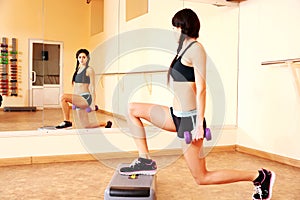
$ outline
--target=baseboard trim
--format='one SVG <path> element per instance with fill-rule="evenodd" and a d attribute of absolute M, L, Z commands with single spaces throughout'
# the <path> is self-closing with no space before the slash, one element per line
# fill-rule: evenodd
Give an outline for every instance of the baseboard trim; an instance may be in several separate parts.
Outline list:
<path fill-rule="evenodd" d="M 0 159 L 0 167 L 7 166 L 22 165 L 27 165 L 32 164 L 32 157 L 22 157 L 20 158 L 4 158 Z"/>
<path fill-rule="evenodd" d="M 7 166 L 24 165 L 41 164 L 52 163 L 73 162 L 77 162 L 92 161 L 109 159 L 124 158 L 134 158 L 137 154 L 136 150 L 131 152 L 112 152 L 93 154 L 77 154 L 65 155 L 43 156 L 37 156 L 17 158 L 0 158 L 0 167 Z M 256 156 L 291 166 L 300 168 L 300 161 L 295 159 L 290 158 L 262 151 L 238 145 L 228 145 L 224 146 L 216 146 L 210 151 L 214 153 L 221 152 L 232 152 L 236 151 L 238 152 Z M 169 149 L 167 150 L 154 150 L 150 152 L 152 156 L 166 156 L 177 155 L 179 156 L 183 154 L 182 149 Z"/>
<path fill-rule="evenodd" d="M 126 120 L 126 117 L 123 115 L 118 114 L 114 113 L 101 109 L 99 109 L 98 112 L 99 112 L 106 115 L 120 119 L 125 120 Z"/>
<path fill-rule="evenodd" d="M 26 165 L 37 164 L 68 162 L 94 161 L 105 159 L 128 158 L 132 158 L 136 157 L 137 153 L 136 151 L 131 151 L 133 152 L 112 152 L 92 154 L 77 154 L 65 155 L 43 156 L 22 157 L 18 158 L 4 158 L 0 159 L 0 167 L 3 166 Z M 163 156 L 178 155 L 182 155 L 182 149 L 168 149 L 166 150 L 154 150 L 150 151 L 151 155 L 154 156 Z M 219 146 L 212 148 L 212 152 L 235 151 L 235 145 L 230 145 L 226 146 Z"/>
<path fill-rule="evenodd" d="M 290 158 L 271 153 L 258 150 L 242 146 L 238 145 L 236 145 L 236 151 L 239 152 L 248 154 L 263 158 L 273 161 L 277 162 L 291 166 L 297 167 L 300 168 L 300 160 Z"/>

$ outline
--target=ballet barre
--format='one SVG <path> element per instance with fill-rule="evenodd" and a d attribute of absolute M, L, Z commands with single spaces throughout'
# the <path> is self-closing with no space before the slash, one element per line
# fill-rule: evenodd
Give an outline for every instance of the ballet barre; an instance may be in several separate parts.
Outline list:
<path fill-rule="evenodd" d="M 168 70 L 156 70 L 150 71 L 151 70 L 147 71 L 140 71 L 124 72 L 118 72 L 102 73 L 97 74 L 95 75 L 106 76 L 122 75 L 140 74 L 147 74 L 162 73 L 168 72 Z"/>
<path fill-rule="evenodd" d="M 144 80 L 149 92 L 149 94 L 152 94 L 152 89 L 153 81 L 152 79 L 154 74 L 158 74 L 162 73 L 165 74 L 169 71 L 167 70 L 147 70 L 143 71 L 139 71 L 121 72 L 115 72 L 99 73 L 95 75 L 100 76 L 100 84 L 102 88 L 104 88 L 103 79 L 105 79 L 105 77 L 114 76 L 118 77 L 120 76 L 137 75 L 141 75 L 141 73 L 144 77 Z M 124 89 L 124 84 L 125 86 L 124 79 L 122 79 L 122 84 L 120 84 L 123 92 Z"/>
<path fill-rule="evenodd" d="M 290 64 L 298 62 L 300 62 L 300 58 L 296 58 L 292 59 L 286 59 L 282 60 L 266 61 L 262 62 L 261 65 L 267 65 L 282 64 Z"/>
<path fill-rule="evenodd" d="M 299 78 L 300 80 L 297 70 L 296 72 L 296 68 L 300 68 L 300 64 L 297 64 L 300 62 L 300 58 L 296 58 L 292 59 L 286 59 L 282 60 L 266 61 L 261 63 L 261 65 L 275 65 L 282 64 L 286 65 L 286 67 L 290 68 L 294 79 L 294 83 L 297 91 L 298 93 L 298 97 L 300 97 L 300 83 Z"/>

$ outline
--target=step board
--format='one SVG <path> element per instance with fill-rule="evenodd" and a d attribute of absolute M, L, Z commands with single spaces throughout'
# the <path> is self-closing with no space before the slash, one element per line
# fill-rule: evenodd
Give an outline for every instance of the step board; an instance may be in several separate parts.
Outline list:
<path fill-rule="evenodd" d="M 31 112 L 35 112 L 36 111 L 36 107 L 4 107 L 4 112 L 29 112 L 27 111 Z"/>

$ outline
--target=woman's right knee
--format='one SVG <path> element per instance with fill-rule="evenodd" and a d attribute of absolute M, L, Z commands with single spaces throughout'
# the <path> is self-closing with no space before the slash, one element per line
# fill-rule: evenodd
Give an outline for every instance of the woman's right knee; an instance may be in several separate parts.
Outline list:
<path fill-rule="evenodd" d="M 135 116 L 137 108 L 137 107 L 136 103 L 130 103 L 128 104 L 128 108 L 127 115 L 130 116 Z"/>
<path fill-rule="evenodd" d="M 67 101 L 68 97 L 68 95 L 66 94 L 62 94 L 60 97 L 60 101 L 63 102 Z"/>

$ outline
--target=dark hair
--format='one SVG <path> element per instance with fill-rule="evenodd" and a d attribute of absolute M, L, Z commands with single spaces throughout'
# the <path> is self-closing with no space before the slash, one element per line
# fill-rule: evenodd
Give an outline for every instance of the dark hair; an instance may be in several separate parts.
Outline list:
<path fill-rule="evenodd" d="M 168 73 L 168 82 L 169 84 L 170 73 L 173 66 L 177 59 L 179 52 L 181 51 L 184 40 L 188 37 L 194 38 L 198 38 L 199 37 L 200 25 L 200 21 L 197 15 L 193 10 L 186 8 L 179 11 L 173 16 L 172 20 L 172 24 L 174 27 L 181 28 L 181 32 L 179 40 L 178 48 L 177 49 L 177 53 L 170 66 Z"/>
<path fill-rule="evenodd" d="M 86 49 L 79 49 L 76 53 L 76 68 L 72 78 L 72 84 L 74 83 L 75 79 L 76 76 L 79 69 L 79 65 L 78 56 L 82 53 L 83 53 L 87 56 L 88 60 L 86 66 L 87 67 L 88 67 L 89 59 L 90 61 L 89 51 Z"/>

